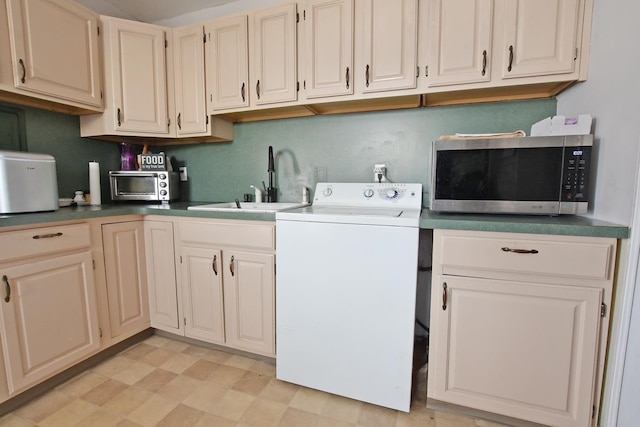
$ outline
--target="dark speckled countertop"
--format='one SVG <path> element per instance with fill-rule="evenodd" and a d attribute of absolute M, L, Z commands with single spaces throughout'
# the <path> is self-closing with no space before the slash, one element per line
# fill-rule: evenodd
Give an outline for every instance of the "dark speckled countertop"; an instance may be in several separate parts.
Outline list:
<path fill-rule="evenodd" d="M 458 214 L 437 213 L 424 208 L 420 220 L 420 229 L 449 229 L 521 233 L 608 237 L 624 239 L 629 237 L 629 227 L 606 222 L 591 218 L 578 216 L 561 216 L 557 217 L 541 216 Z M 57 211 L 6 215 L 0 215 L 0 227 L 18 226 L 59 221 L 65 221 L 124 215 L 158 215 L 266 221 L 275 221 L 275 213 L 218 212 L 196 211 L 187 210 L 188 206 L 213 202 L 179 202 L 166 205 L 156 204 L 117 204 L 94 206 L 74 206 L 61 208 Z"/>

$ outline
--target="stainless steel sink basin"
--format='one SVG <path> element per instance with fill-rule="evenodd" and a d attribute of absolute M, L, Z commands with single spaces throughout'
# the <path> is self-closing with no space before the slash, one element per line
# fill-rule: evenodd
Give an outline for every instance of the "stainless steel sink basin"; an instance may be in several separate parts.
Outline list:
<path fill-rule="evenodd" d="M 228 202 L 224 203 L 218 203 L 193 206 L 188 206 L 188 210 L 214 211 L 225 212 L 242 212 L 265 213 L 270 213 L 307 206 L 310 204 L 306 203 L 286 202 L 261 203 L 249 202 L 240 202 L 240 208 L 237 207 L 235 202 Z"/>

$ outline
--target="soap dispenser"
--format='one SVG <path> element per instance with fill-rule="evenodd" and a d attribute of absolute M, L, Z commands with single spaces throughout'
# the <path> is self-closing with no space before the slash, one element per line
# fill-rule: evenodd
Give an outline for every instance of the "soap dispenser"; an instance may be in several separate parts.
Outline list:
<path fill-rule="evenodd" d="M 253 185 L 250 185 L 251 188 L 254 189 L 255 195 L 255 202 L 258 203 L 262 203 L 262 191 L 257 187 Z"/>

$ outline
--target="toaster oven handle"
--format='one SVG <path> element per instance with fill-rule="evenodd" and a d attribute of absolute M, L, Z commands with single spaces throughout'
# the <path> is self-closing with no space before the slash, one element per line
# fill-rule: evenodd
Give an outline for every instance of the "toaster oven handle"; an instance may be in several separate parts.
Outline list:
<path fill-rule="evenodd" d="M 5 302 L 10 302 L 10 298 L 11 290 L 10 285 L 8 279 L 6 275 L 3 275 L 2 279 L 5 284 L 5 289 L 6 295 L 4 299 Z"/>
<path fill-rule="evenodd" d="M 61 232 L 57 232 L 59 233 L 53 233 L 37 235 L 35 235 L 31 238 L 38 240 L 39 239 L 53 238 L 62 236 L 64 234 Z"/>

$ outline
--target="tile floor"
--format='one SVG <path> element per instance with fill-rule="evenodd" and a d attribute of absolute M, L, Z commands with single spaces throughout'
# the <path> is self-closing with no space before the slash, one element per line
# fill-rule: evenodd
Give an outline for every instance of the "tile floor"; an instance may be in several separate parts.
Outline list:
<path fill-rule="evenodd" d="M 170 427 L 241 426 L 250 427 L 286 426 L 299 427 L 311 426 L 324 427 L 356 426 L 405 427 L 500 427 L 495 423 L 428 410 L 425 406 L 425 381 L 421 380 L 409 413 L 400 412 L 321 392 L 281 381 L 275 379 L 275 366 L 267 362 L 191 345 L 165 337 L 154 335 L 75 377 L 44 395 L 0 418 L 0 427 L 40 426 L 45 427 L 70 427 L 74 426 L 107 427 L 165 426 Z"/>

